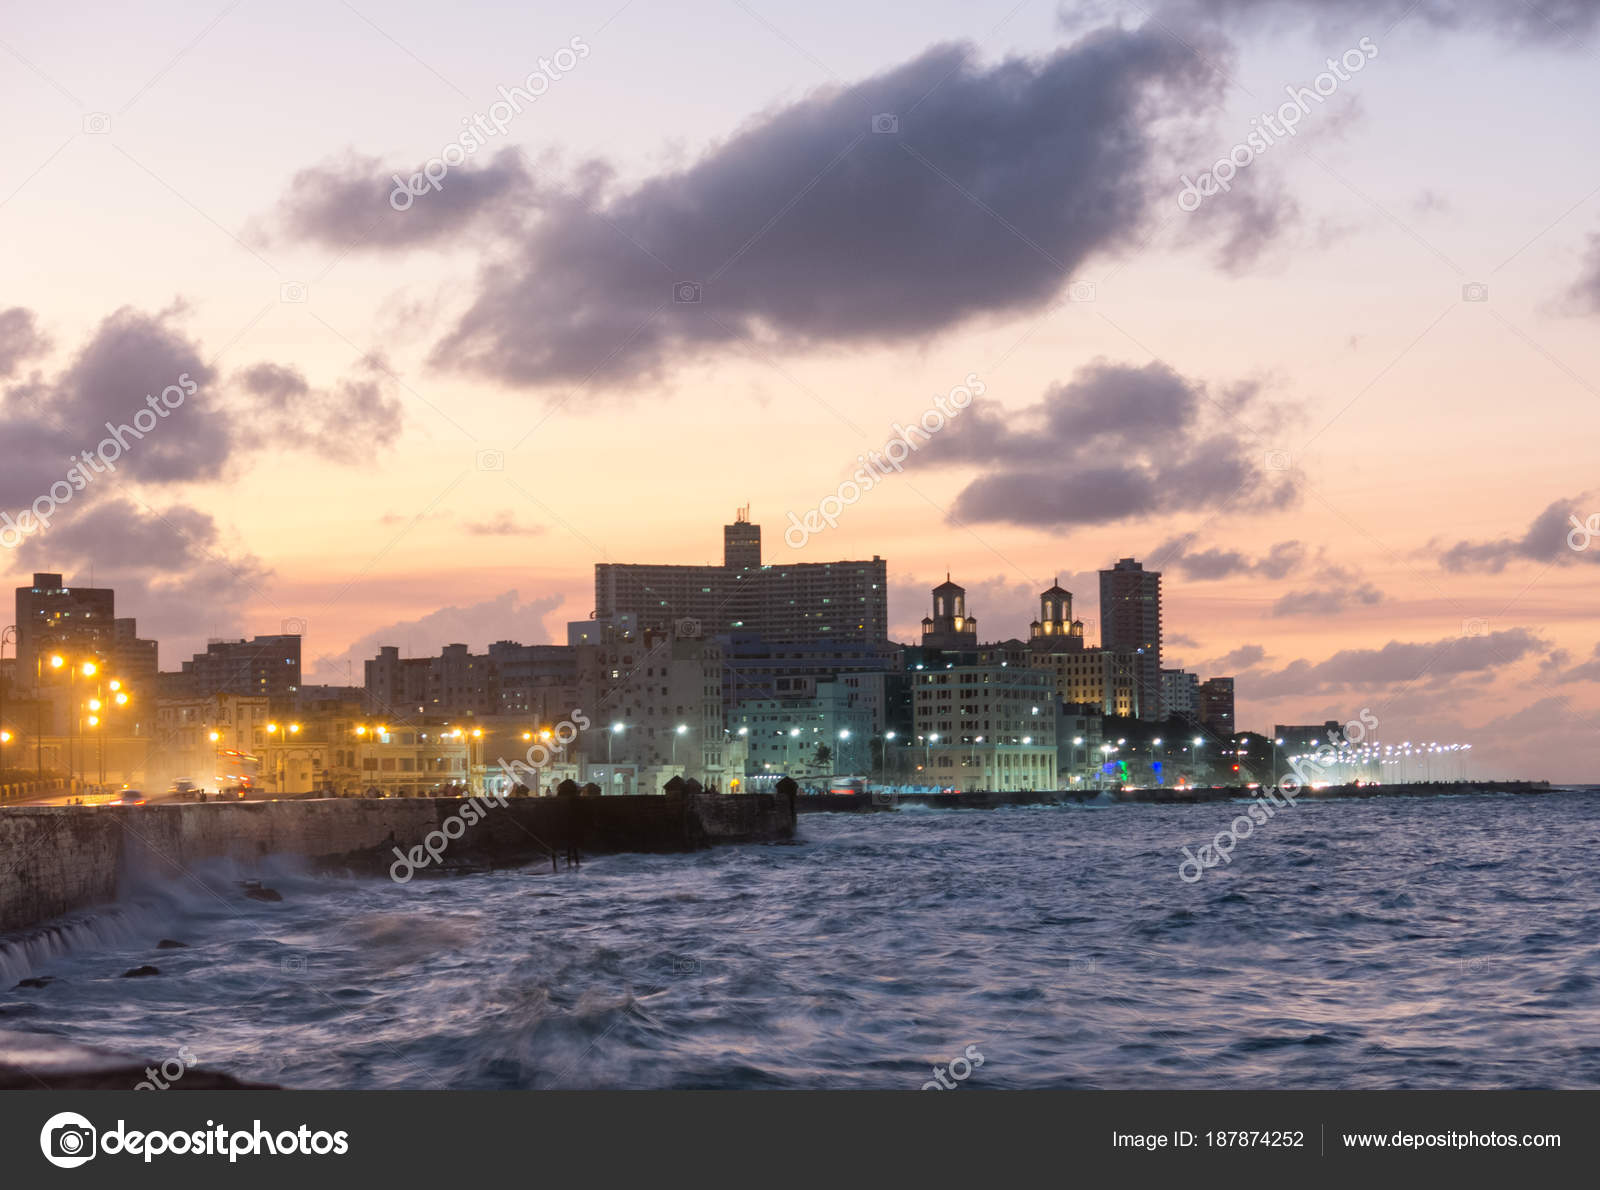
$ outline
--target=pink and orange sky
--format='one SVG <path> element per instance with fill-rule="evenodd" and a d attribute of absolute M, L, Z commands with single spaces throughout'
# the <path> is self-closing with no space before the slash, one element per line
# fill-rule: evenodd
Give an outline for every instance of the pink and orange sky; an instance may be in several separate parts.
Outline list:
<path fill-rule="evenodd" d="M 1383 740 L 1472 740 L 1489 772 L 1590 781 L 1600 761 L 1600 617 L 1591 588 L 1600 551 L 1569 547 L 1570 518 L 1600 513 L 1591 440 L 1600 401 L 1600 167 L 1595 163 L 1600 5 L 1206 0 L 1174 4 L 804 4 L 775 0 L 665 4 L 214 3 L 13 8 L 0 19 L 0 105 L 8 115 L 0 219 L 8 291 L 0 299 L 0 508 L 15 517 L 181 373 L 197 391 L 2 556 L 14 585 L 38 569 L 114 587 L 173 669 L 209 637 L 272 632 L 303 619 L 312 677 L 343 682 L 381 642 L 422 654 L 451 641 L 554 640 L 591 610 L 594 561 L 716 561 L 734 507 L 749 503 L 771 559 L 888 558 L 892 620 L 908 640 L 945 571 L 965 583 L 985 637 L 1024 635 L 1039 592 L 1058 574 L 1092 622 L 1097 569 L 1129 554 L 1164 572 L 1169 664 L 1237 676 L 1242 726 L 1377 713 Z M 916 455 L 797 551 L 782 531 L 968 375 L 985 391 Z M 1250 142 L 1260 123 L 1352 49 L 1363 65 L 1303 104 L 1294 134 Z M 390 194 L 468 129 L 496 126 L 399 211 Z M 1182 186 L 1246 143 L 1251 161 L 1192 213 L 1177 202 Z M 538 73 L 535 98 L 494 106 Z"/>

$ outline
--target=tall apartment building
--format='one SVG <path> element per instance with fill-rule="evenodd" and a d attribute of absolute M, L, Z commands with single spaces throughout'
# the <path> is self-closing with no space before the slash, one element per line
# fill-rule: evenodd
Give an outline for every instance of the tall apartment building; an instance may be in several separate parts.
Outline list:
<path fill-rule="evenodd" d="M 1199 687 L 1199 718 L 1201 723 L 1218 735 L 1231 736 L 1235 730 L 1234 677 L 1215 677 L 1202 682 Z"/>
<path fill-rule="evenodd" d="M 1199 719 L 1199 679 L 1197 675 L 1180 669 L 1162 669 L 1161 674 L 1164 710 L 1167 716 L 1180 716 L 1190 719 Z"/>
<path fill-rule="evenodd" d="M 1101 645 L 1108 651 L 1129 656 L 1135 672 L 1137 703 L 1135 714 L 1141 719 L 1158 720 L 1164 717 L 1160 671 L 1162 634 L 1161 603 L 1161 573 L 1145 570 L 1140 562 L 1124 557 L 1110 569 L 1099 571 L 1100 594 Z"/>
<path fill-rule="evenodd" d="M 206 651 L 183 663 L 180 672 L 160 674 L 161 695 L 166 698 L 195 699 L 220 694 L 249 695 L 269 698 L 275 709 L 296 703 L 301 682 L 301 637 L 298 633 L 254 637 L 248 640 L 222 640 L 209 642 Z"/>
<path fill-rule="evenodd" d="M 595 570 L 595 619 L 610 621 L 632 614 L 641 632 L 714 635 L 742 629 L 778 642 L 826 639 L 885 640 L 888 629 L 886 562 L 882 559 L 820 563 L 762 564 L 760 527 L 749 522 L 744 509 L 734 523 L 724 527 L 724 560 L 721 566 L 597 563 Z"/>
<path fill-rule="evenodd" d="M 67 587 L 59 573 L 34 573 L 31 586 L 15 588 L 16 672 L 19 685 L 32 684 L 41 671 L 43 659 L 56 652 L 76 657 L 105 658 L 111 650 L 115 637 L 115 595 L 111 588 Z"/>
<path fill-rule="evenodd" d="M 946 787 L 995 790 L 1054 789 L 1057 782 L 1056 709 L 1049 675 L 1024 667 L 992 663 L 925 670 L 911 674 L 917 747 L 923 751 L 926 780 Z"/>
<path fill-rule="evenodd" d="M 587 765 L 627 765 L 659 774 L 681 768 L 685 776 L 726 789 L 733 778 L 743 776 L 742 749 L 736 766 L 723 718 L 724 663 L 722 645 L 714 639 L 613 631 L 602 633 L 598 642 L 577 646 L 577 708 L 592 722 L 578 742 Z M 639 792 L 659 792 L 659 787 L 641 775 Z"/>

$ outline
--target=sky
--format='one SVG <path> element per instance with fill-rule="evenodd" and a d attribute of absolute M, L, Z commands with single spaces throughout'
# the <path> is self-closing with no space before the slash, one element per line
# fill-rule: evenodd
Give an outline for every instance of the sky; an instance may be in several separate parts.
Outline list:
<path fill-rule="evenodd" d="M 1375 713 L 1383 740 L 1472 741 L 1486 773 L 1594 781 L 1600 768 L 1600 614 L 1591 595 L 1600 524 L 1592 439 L 1600 392 L 1599 3 L 1263 0 L 867 3 L 323 4 L 203 3 L 12 5 L 0 12 L 0 99 L 9 145 L 0 170 L 0 562 L 17 585 L 38 569 L 111 586 L 172 669 L 209 639 L 302 628 L 313 679 L 354 683 L 380 643 L 420 656 L 451 642 L 552 641 L 591 611 L 595 561 L 714 562 L 737 506 L 764 527 L 768 561 L 886 557 L 896 638 L 909 641 L 946 571 L 965 585 L 983 637 L 1025 636 L 1040 592 L 1059 576 L 1096 639 L 1096 570 L 1129 555 L 1164 573 L 1167 664 L 1237 676 L 1240 724 L 1257 729 Z M 784 533 L 826 502 L 835 524 Z"/>

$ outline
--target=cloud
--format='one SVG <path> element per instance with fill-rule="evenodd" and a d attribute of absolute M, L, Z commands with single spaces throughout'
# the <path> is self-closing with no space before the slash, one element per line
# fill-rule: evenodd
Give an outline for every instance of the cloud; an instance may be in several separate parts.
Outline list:
<path fill-rule="evenodd" d="M 922 449 L 921 465 L 977 464 L 986 469 L 957 494 L 950 516 L 956 522 L 999 522 L 1049 528 L 1109 523 L 1160 514 L 1215 512 L 1225 510 L 1281 510 L 1299 498 L 1298 474 L 1266 471 L 1261 453 L 1249 445 L 1239 426 L 1259 401 L 1255 386 L 1243 385 L 1215 394 L 1157 362 L 1138 368 L 1098 360 L 1081 370 L 1075 379 L 1048 392 L 1040 405 L 1017 414 L 976 404 Z"/>
<path fill-rule="evenodd" d="M 1384 598 L 1382 591 L 1350 569 L 1333 565 L 1324 565 L 1313 576 L 1320 585 L 1314 588 L 1290 591 L 1273 603 L 1270 614 L 1275 617 L 1310 615 L 1327 617 L 1337 615 L 1352 607 L 1378 605 Z"/>
<path fill-rule="evenodd" d="M 1252 668 L 1268 658 L 1263 646 L 1252 644 L 1241 646 L 1220 657 L 1203 662 L 1197 668 L 1200 673 L 1228 675 Z"/>
<path fill-rule="evenodd" d="M 1378 649 L 1346 649 L 1319 663 L 1300 659 L 1278 670 L 1256 675 L 1251 681 L 1251 697 L 1266 698 L 1348 690 L 1362 690 L 1425 679 L 1437 685 L 1459 677 L 1492 677 L 1494 672 L 1530 656 L 1544 654 L 1548 647 L 1535 633 L 1519 628 L 1472 636 L 1449 637 L 1429 642 L 1390 642 Z"/>
<path fill-rule="evenodd" d="M 436 656 L 447 643 L 468 643 L 475 652 L 483 652 L 492 641 L 514 640 L 529 644 L 546 643 L 555 635 L 546 627 L 545 619 L 566 601 L 561 594 L 523 601 L 515 588 L 493 598 L 463 607 L 451 606 L 434 611 L 415 620 L 392 623 L 363 636 L 338 655 L 319 656 L 314 663 L 318 680 L 343 683 L 353 673 L 359 683 L 364 661 L 377 656 L 381 646 L 398 646 L 403 656 Z"/>
<path fill-rule="evenodd" d="M 1199 533 L 1188 533 L 1164 542 L 1152 551 L 1155 569 L 1180 571 L 1190 581 L 1208 581 L 1246 575 L 1281 580 L 1298 568 L 1305 559 L 1308 550 L 1301 542 L 1293 540 L 1273 544 L 1265 556 L 1256 559 L 1235 550 L 1224 550 L 1213 547 L 1198 551 L 1191 548 L 1199 537 Z"/>
<path fill-rule="evenodd" d="M 1513 4 L 1498 0 L 1169 0 L 1159 9 L 1164 19 L 1239 28 L 1253 28 L 1272 21 L 1302 21 L 1318 28 L 1345 29 L 1351 20 L 1366 18 L 1378 25 L 1376 33 L 1406 18 L 1443 29 L 1471 31 L 1486 30 L 1529 42 L 1560 42 L 1583 37 L 1592 31 L 1600 14 L 1600 0 L 1517 0 Z"/>
<path fill-rule="evenodd" d="M 263 239 L 291 238 L 337 249 L 400 249 L 432 245 L 498 224 L 511 213 L 539 200 L 534 181 L 517 149 L 507 147 L 485 163 L 452 169 L 438 190 L 430 189 L 402 212 L 389 204 L 396 187 L 395 171 L 404 182 L 415 170 L 387 171 L 377 158 L 351 154 L 298 171 L 276 210 L 258 234 Z"/>
<path fill-rule="evenodd" d="M 1600 644 L 1597 644 L 1590 658 L 1575 666 L 1565 668 L 1571 656 L 1566 650 L 1557 650 L 1547 659 L 1548 665 L 1541 665 L 1541 672 L 1558 684 L 1564 684 L 1583 681 L 1600 681 Z"/>
<path fill-rule="evenodd" d="M 314 389 L 297 369 L 271 363 L 258 363 L 240 373 L 236 380 L 252 406 L 252 422 L 257 431 L 267 433 L 275 443 L 312 451 L 328 459 L 355 462 L 363 451 L 391 446 L 400 434 L 403 415 L 400 401 L 389 394 L 388 375 L 380 361 L 364 360 L 358 377 L 341 379 L 331 389 Z"/>
<path fill-rule="evenodd" d="M 0 436 L 8 455 L 0 473 L 0 512 L 26 509 L 43 500 L 56 504 L 48 532 L 82 515 L 113 493 L 149 492 L 164 486 L 212 482 L 229 473 L 249 434 L 268 435 L 276 448 L 309 450 L 331 458 L 348 458 L 354 443 L 380 447 L 393 441 L 400 429 L 401 405 L 386 395 L 387 375 L 378 361 L 366 361 L 361 372 L 326 389 L 313 389 L 295 369 L 260 363 L 224 385 L 205 358 L 201 345 L 177 324 L 184 307 L 176 304 L 155 314 L 124 307 L 105 317 L 54 377 L 37 374 L 0 391 Z M 0 314 L 0 351 L 11 345 L 15 357 L 42 349 L 32 313 L 15 309 Z"/>
<path fill-rule="evenodd" d="M 1578 279 L 1573 285 L 1568 295 L 1572 303 L 1581 313 L 1600 313 L 1600 234 L 1592 234 L 1590 238 L 1588 248 L 1583 258 L 1581 272 Z"/>
<path fill-rule="evenodd" d="M 1584 527 L 1600 508 L 1595 492 L 1587 492 L 1551 504 L 1538 514 L 1522 537 L 1483 542 L 1460 541 L 1441 554 L 1440 565 L 1452 572 L 1481 571 L 1498 574 L 1511 562 L 1528 561 L 1561 565 L 1600 561 L 1600 537 L 1590 541 L 1582 528 L 1575 527 L 1571 520 L 1575 517 Z M 1588 544 L 1584 550 L 1574 549 L 1569 542 L 1574 539 Z"/>
<path fill-rule="evenodd" d="M 623 184 L 599 161 L 530 193 L 516 160 L 501 155 L 483 169 L 455 171 L 405 213 L 386 210 L 391 171 L 360 157 L 303 172 L 279 207 L 278 221 L 293 234 L 329 245 L 360 238 L 376 222 L 368 244 L 404 248 L 492 225 L 517 236 L 514 248 L 486 256 L 474 301 L 432 353 L 432 363 L 520 386 L 550 386 L 589 377 L 618 386 L 747 338 L 782 348 L 917 340 L 985 315 L 1041 310 L 1089 257 L 1134 242 L 1157 201 L 1171 201 L 1173 173 L 1157 166 L 1175 126 L 1216 109 L 1225 82 L 1191 50 L 1155 28 L 1105 29 L 1044 57 L 981 64 L 973 45 L 944 44 L 870 78 L 822 90 L 757 118 L 686 167 Z M 1227 48 L 1206 42 L 1212 61 Z"/>
<path fill-rule="evenodd" d="M 104 319 L 64 369 L 52 380 L 41 379 L 8 389 L 0 406 L 0 434 L 16 464 L 0 470 L 0 508 L 29 504 L 63 477 L 81 452 L 92 451 L 122 426 L 126 448 L 114 464 L 119 478 L 159 484 L 208 480 L 220 474 L 232 448 L 231 419 L 217 407 L 211 388 L 215 377 L 196 343 L 173 325 L 180 307 L 149 315 L 125 306 Z M 159 395 L 187 377 L 194 388 L 176 410 L 165 407 Z M 154 424 L 141 432 L 136 419 Z"/>
<path fill-rule="evenodd" d="M 0 310 L 0 379 L 9 377 L 20 363 L 43 353 L 49 347 L 49 341 L 38 328 L 35 314 L 22 306 Z"/>
<path fill-rule="evenodd" d="M 487 520 L 466 522 L 464 528 L 469 535 L 501 537 L 508 536 L 536 536 L 544 534 L 546 530 L 544 526 L 520 523 L 511 511 L 502 510 Z"/>
<path fill-rule="evenodd" d="M 271 572 L 253 555 L 233 552 L 223 531 L 208 513 L 181 503 L 158 509 L 120 497 L 102 499 L 40 536 L 31 538 L 16 549 L 20 569 L 59 572 L 86 582 L 90 572 L 116 588 L 118 616 L 138 618 L 141 637 L 161 639 L 165 668 L 174 669 L 211 637 L 240 631 L 243 603 L 258 594 Z"/>

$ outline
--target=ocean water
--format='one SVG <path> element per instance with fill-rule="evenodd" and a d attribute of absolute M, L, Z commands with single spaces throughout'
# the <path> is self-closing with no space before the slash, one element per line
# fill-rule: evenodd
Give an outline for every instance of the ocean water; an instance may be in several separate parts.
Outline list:
<path fill-rule="evenodd" d="M 244 898 L 234 869 L 214 866 L 177 882 L 129 890 L 118 907 L 0 952 L 0 1027 L 49 1033 L 162 1061 L 185 1049 L 203 1065 L 253 1080 L 306 1088 L 920 1088 L 955 1059 L 960 1088 L 1239 1088 L 1600 1087 L 1600 790 L 1576 789 L 1545 794 L 1303 803 L 1263 823 L 1195 883 L 1180 878 L 1181 849 L 1211 840 L 1244 806 L 1110 806 L 803 816 L 795 844 L 727 847 L 685 856 L 596 856 L 575 873 L 532 868 L 410 882 L 313 876 L 281 862 L 254 873 L 285 897 L 272 905 Z M 24 975 L 55 977 L 43 988 L 13 988 Z M 120 978 L 142 963 L 159 967 L 158 977 Z M 163 936 L 188 948 L 155 950 Z"/>

